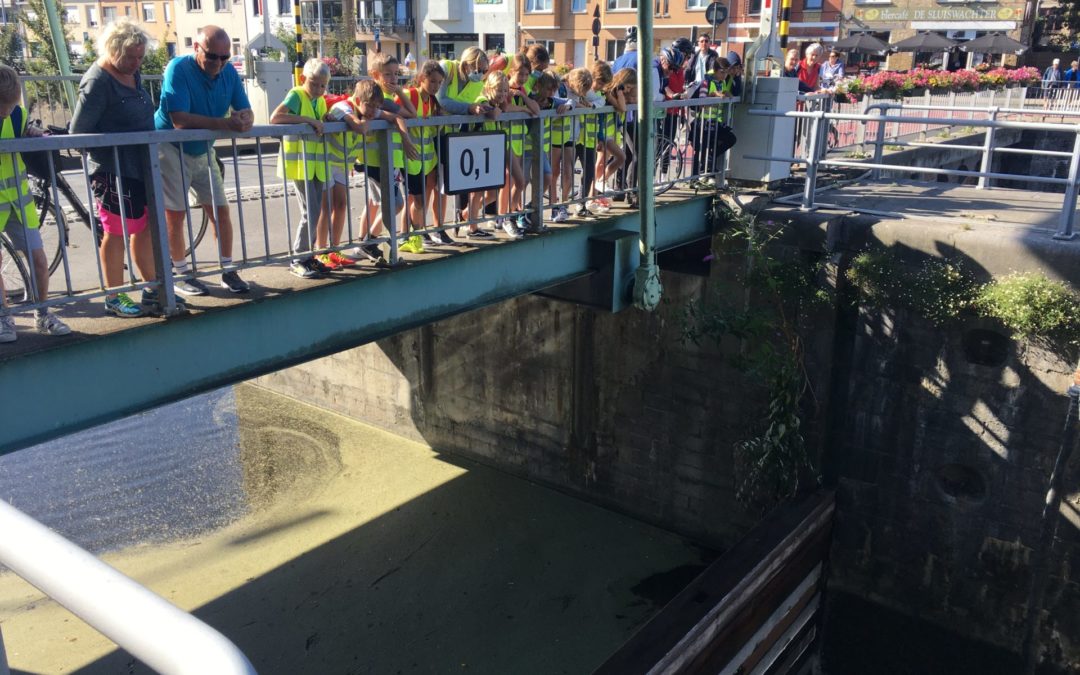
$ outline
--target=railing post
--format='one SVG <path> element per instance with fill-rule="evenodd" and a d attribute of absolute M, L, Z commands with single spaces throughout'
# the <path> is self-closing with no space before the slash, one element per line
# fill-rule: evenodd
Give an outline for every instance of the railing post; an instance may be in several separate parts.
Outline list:
<path fill-rule="evenodd" d="M 992 167 L 994 147 L 995 126 L 990 126 L 986 128 L 986 135 L 984 142 L 980 172 L 985 174 L 990 172 Z M 985 189 L 990 186 L 989 179 L 986 175 L 979 177 L 977 189 Z M 995 122 L 999 111 L 998 108 L 994 108 L 989 111 L 989 121 Z"/>
<path fill-rule="evenodd" d="M 919 139 L 922 143 L 926 141 L 929 123 L 923 122 L 919 134 Z M 931 106 L 931 96 L 929 89 L 925 90 L 923 95 L 924 105 Z M 924 115 L 928 112 L 924 111 Z"/>
<path fill-rule="evenodd" d="M 378 133 L 378 151 L 381 166 L 379 182 L 382 199 L 380 204 L 383 222 L 389 237 L 389 264 L 394 267 L 399 261 L 396 215 L 394 169 L 392 148 L 393 142 L 392 137 L 393 131 L 390 127 Z"/>
<path fill-rule="evenodd" d="M 1074 146 L 1070 162 L 1069 175 L 1063 202 L 1059 230 L 1052 238 L 1062 240 L 1068 240 L 1076 237 L 1073 231 L 1074 226 L 1077 196 L 1077 183 L 1080 178 L 1080 125 L 1075 130 Z"/>
<path fill-rule="evenodd" d="M 873 164 L 878 165 L 882 163 L 886 132 L 886 122 L 879 120 L 875 142 L 874 155 Z M 871 176 L 872 180 L 880 180 L 882 173 L 881 168 L 873 168 Z M 876 108 L 879 117 L 883 116 L 888 112 L 885 107 Z"/>
<path fill-rule="evenodd" d="M 530 158 L 529 172 L 533 198 L 531 208 L 532 230 L 539 231 L 543 229 L 544 202 L 543 204 L 544 190 L 543 161 L 545 151 L 543 146 L 544 130 L 544 125 L 550 123 L 549 119 L 541 117 L 528 120 L 528 130 L 532 151 Z"/>
<path fill-rule="evenodd" d="M 818 110 L 810 120 L 811 128 L 808 136 L 810 145 L 807 154 L 808 159 L 801 210 L 806 211 L 813 210 L 816 187 L 816 178 L 818 158 L 817 154 L 821 135 L 821 124 L 824 113 Z"/>
<path fill-rule="evenodd" d="M 154 257 L 157 274 L 159 299 L 163 313 L 167 316 L 175 316 L 178 312 L 170 252 L 161 173 L 157 143 L 149 143 L 146 147 L 146 152 L 143 157 L 144 167 L 144 177 L 150 178 L 146 183 L 147 209 Z M 177 181 L 181 177 L 172 177 Z"/>
<path fill-rule="evenodd" d="M 859 149 L 860 154 L 865 153 L 866 131 L 867 122 L 863 119 L 859 124 L 856 130 L 856 143 Z M 864 96 L 862 102 L 862 107 L 860 114 L 864 115 L 868 114 L 871 98 L 868 96 Z"/>

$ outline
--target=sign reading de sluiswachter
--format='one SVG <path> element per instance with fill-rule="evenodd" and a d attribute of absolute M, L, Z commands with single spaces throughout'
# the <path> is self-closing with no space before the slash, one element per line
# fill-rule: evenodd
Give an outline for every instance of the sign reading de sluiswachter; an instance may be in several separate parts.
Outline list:
<path fill-rule="evenodd" d="M 1023 12 L 1023 8 L 999 7 L 940 7 L 922 8 L 864 7 L 855 10 L 855 18 L 865 22 L 883 21 L 897 22 L 908 21 L 957 21 L 972 20 L 976 21 L 1021 20 Z"/>

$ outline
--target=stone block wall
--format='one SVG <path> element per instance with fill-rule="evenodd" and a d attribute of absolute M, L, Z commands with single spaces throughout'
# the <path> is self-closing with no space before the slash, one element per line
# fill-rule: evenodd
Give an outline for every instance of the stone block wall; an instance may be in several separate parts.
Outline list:
<path fill-rule="evenodd" d="M 1073 366 L 1037 344 L 1012 342 L 997 327 L 976 321 L 947 332 L 908 312 L 863 310 L 857 318 L 847 390 L 848 422 L 834 439 L 838 506 L 829 582 L 830 589 L 936 624 L 940 629 L 1019 653 L 1026 629 L 1028 596 L 1039 547 L 1041 516 L 1049 479 L 1060 445 Z M 1072 578 L 1080 543 L 1076 527 L 1055 513 L 1059 538 L 1047 561 L 1051 580 L 1045 608 L 1047 620 L 1038 640 L 1055 666 L 1074 667 L 1080 657 L 1072 611 L 1080 599 L 1080 585 Z M 1075 460 L 1068 468 L 1065 484 L 1075 494 L 1079 474 Z M 882 631 L 880 649 L 896 648 L 892 637 Z M 1005 666 L 999 672 L 1015 672 L 1018 661 Z"/>

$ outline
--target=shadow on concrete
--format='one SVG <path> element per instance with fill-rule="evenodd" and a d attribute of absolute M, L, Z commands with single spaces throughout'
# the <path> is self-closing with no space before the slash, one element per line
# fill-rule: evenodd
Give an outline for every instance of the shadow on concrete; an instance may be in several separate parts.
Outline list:
<path fill-rule="evenodd" d="M 193 614 L 230 637 L 262 673 L 372 673 L 468 671 L 483 673 L 577 673 L 594 668 L 681 587 L 665 582 L 672 576 L 682 578 L 688 568 L 706 564 L 708 555 L 687 545 L 681 561 L 660 569 L 653 537 L 673 538 L 654 529 L 476 465 L 442 457 L 466 473 L 246 583 L 226 595 L 194 610 Z M 119 650 L 77 671 L 84 674 L 149 671 L 125 652 Z M 374 485 L 357 484 L 356 489 L 379 489 Z"/>

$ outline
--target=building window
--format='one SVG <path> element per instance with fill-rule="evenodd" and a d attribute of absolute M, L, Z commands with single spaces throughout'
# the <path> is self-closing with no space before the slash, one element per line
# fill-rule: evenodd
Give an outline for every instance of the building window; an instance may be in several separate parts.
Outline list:
<path fill-rule="evenodd" d="M 527 0 L 526 8 L 526 12 L 551 12 L 553 7 L 552 0 Z"/>
<path fill-rule="evenodd" d="M 65 21 L 68 23 L 79 23 L 79 15 L 78 8 L 66 7 L 65 10 Z"/>
<path fill-rule="evenodd" d="M 572 0 L 571 8 L 571 12 L 576 13 L 583 13 L 587 11 L 587 0 Z"/>
<path fill-rule="evenodd" d="M 242 51 L 240 41 L 241 40 L 233 38 L 232 41 L 232 54 L 235 56 L 242 55 Z"/>
<path fill-rule="evenodd" d="M 202 11 L 202 4 L 201 0 L 186 0 L 186 7 L 188 12 L 195 11 Z"/>
<path fill-rule="evenodd" d="M 607 4 L 607 8 L 609 11 L 630 10 L 637 10 L 637 0 L 608 0 Z"/>
<path fill-rule="evenodd" d="M 809 11 L 818 11 L 822 10 L 823 6 L 823 0 L 804 0 L 803 9 Z"/>
<path fill-rule="evenodd" d="M 278 0 L 278 15 L 286 15 L 291 14 L 292 10 L 290 0 Z"/>
<path fill-rule="evenodd" d="M 193 46 L 193 41 L 191 37 L 185 37 L 184 40 L 184 44 L 186 48 L 192 48 Z"/>
<path fill-rule="evenodd" d="M 117 7 L 102 7 L 102 14 L 104 22 L 107 25 L 116 21 L 117 15 Z"/>
<path fill-rule="evenodd" d="M 625 51 L 626 41 L 617 39 L 615 40 L 608 40 L 606 44 L 606 61 L 612 62 Z"/>
<path fill-rule="evenodd" d="M 762 7 L 762 0 L 749 0 L 748 14 L 753 15 L 760 15 Z"/>
<path fill-rule="evenodd" d="M 554 60 L 554 56 L 555 42 L 552 40 L 527 40 L 526 45 L 538 44 L 546 49 L 551 59 Z"/>
<path fill-rule="evenodd" d="M 687 0 L 687 10 L 701 10 L 705 9 L 710 2 L 709 0 Z"/>
<path fill-rule="evenodd" d="M 155 13 L 155 8 L 153 3 L 143 3 L 141 8 L 142 10 L 142 22 L 156 22 Z"/>
<path fill-rule="evenodd" d="M 90 27 L 95 27 L 99 25 L 97 7 L 87 7 L 86 16 L 87 14 L 87 25 Z"/>
<path fill-rule="evenodd" d="M 162 4 L 164 12 L 164 19 L 166 23 L 171 23 L 172 19 L 171 14 L 171 10 L 172 2 L 166 2 Z"/>
<path fill-rule="evenodd" d="M 230 11 L 229 3 L 228 0 L 215 0 L 215 10 L 219 12 L 225 12 Z"/>

